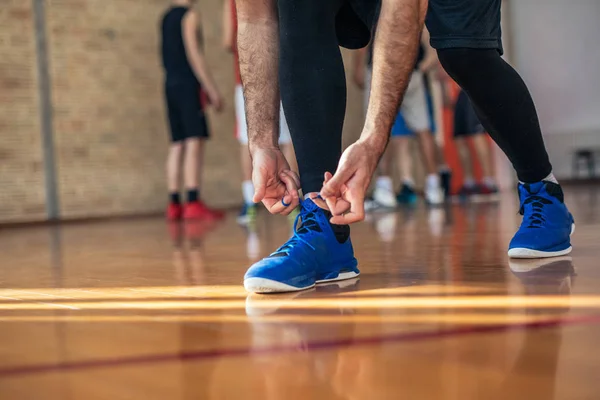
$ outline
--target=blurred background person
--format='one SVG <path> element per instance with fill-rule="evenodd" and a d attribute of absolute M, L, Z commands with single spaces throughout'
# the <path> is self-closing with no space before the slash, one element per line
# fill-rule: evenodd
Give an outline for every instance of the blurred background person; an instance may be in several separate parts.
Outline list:
<path fill-rule="evenodd" d="M 162 18 L 161 32 L 162 36 L 162 58 L 165 74 L 165 95 L 172 142 L 170 147 L 166 166 L 168 187 L 170 199 L 167 211 L 168 220 L 208 218 L 221 218 L 223 213 L 208 208 L 201 200 L 200 189 L 205 142 L 209 135 L 202 97 L 218 111 L 222 110 L 223 100 L 208 68 L 198 38 L 198 32 L 202 30 L 198 13 L 191 8 L 195 0 L 173 0 Z M 183 165 L 183 184 L 187 194 L 186 203 L 182 206 L 179 183 Z"/>
<path fill-rule="evenodd" d="M 498 190 L 494 176 L 493 158 L 488 137 L 483 126 L 479 120 L 468 96 L 463 90 L 460 90 L 455 106 L 454 115 L 454 139 L 457 149 L 461 167 L 463 171 L 464 183 L 458 194 L 463 200 L 473 196 L 479 197 L 483 196 L 488 199 L 497 199 Z M 474 163 L 478 161 L 483 173 L 483 178 L 481 182 L 476 182 L 474 176 Z M 473 152 L 468 142 L 472 142 Z"/>
<path fill-rule="evenodd" d="M 245 225 L 253 221 L 256 216 L 258 205 L 253 202 L 254 190 L 252 182 L 252 162 L 248 147 L 248 134 L 246 121 L 244 99 L 241 79 L 239 67 L 239 63 L 236 40 L 237 34 L 237 20 L 235 0 L 224 0 L 223 25 L 223 44 L 226 49 L 232 52 L 234 59 L 235 81 L 235 104 L 236 126 L 236 136 L 241 145 L 240 150 L 240 156 L 243 176 L 242 189 L 244 204 L 237 218 L 238 223 Z M 282 106 L 280 109 L 280 121 L 279 144 L 292 169 L 297 170 L 294 152 L 289 129 Z"/>

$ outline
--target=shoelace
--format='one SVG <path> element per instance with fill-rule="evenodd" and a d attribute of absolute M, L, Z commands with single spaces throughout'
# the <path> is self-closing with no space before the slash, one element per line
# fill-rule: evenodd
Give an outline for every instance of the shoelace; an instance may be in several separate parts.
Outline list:
<path fill-rule="evenodd" d="M 535 195 L 531 195 L 523 203 L 519 211 L 520 214 L 524 216 L 523 223 L 528 223 L 527 228 L 540 228 L 546 221 L 543 211 L 544 206 L 552 203 L 551 201 L 543 197 Z M 525 205 L 531 205 L 526 211 Z"/>
<path fill-rule="evenodd" d="M 274 255 L 287 252 L 287 250 L 292 248 L 299 242 L 303 243 L 313 250 L 317 250 L 307 241 L 300 235 L 307 233 L 312 230 L 316 230 L 319 226 L 314 212 L 306 212 L 305 214 L 301 213 L 297 215 L 294 221 L 294 234 L 288 241 L 275 251 L 272 255 Z M 298 229 L 298 221 L 302 216 L 302 223 Z"/>

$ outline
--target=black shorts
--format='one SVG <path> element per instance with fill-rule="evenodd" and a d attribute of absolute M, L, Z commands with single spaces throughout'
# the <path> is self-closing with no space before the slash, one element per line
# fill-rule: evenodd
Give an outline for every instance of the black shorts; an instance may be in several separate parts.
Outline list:
<path fill-rule="evenodd" d="M 455 106 L 454 121 L 454 138 L 464 137 L 476 134 L 480 134 L 485 132 L 484 128 L 476 114 L 474 109 L 468 96 L 465 92 L 461 90 Z"/>
<path fill-rule="evenodd" d="M 200 95 L 200 86 L 195 82 L 181 82 L 175 83 L 167 82 L 165 85 L 165 95 L 172 142 L 178 142 L 190 138 L 209 138 L 209 133 L 206 118 L 201 104 Z"/>
<path fill-rule="evenodd" d="M 435 49 L 456 48 L 463 47 L 485 49 L 493 48 L 498 50 L 502 55 L 502 49 L 500 18 L 501 0 L 429 0 L 429 6 L 426 23 L 431 36 L 431 44 Z M 380 4 L 379 0 L 343 0 L 343 5 L 336 18 L 336 29 L 340 45 L 347 48 L 354 49 L 366 46 L 369 42 Z"/>
<path fill-rule="evenodd" d="M 429 7 L 426 19 L 426 24 L 431 36 L 431 46 L 437 49 L 458 48 L 497 49 L 502 55 L 501 26 L 500 22 L 501 6 L 501 0 L 429 0 Z"/>

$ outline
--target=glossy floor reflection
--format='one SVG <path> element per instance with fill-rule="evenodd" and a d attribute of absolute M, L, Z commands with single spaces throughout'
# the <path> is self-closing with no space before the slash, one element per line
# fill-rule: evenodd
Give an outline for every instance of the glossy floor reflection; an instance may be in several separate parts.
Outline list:
<path fill-rule="evenodd" d="M 362 275 L 359 279 L 321 286 L 306 292 L 271 296 L 247 295 L 240 283 L 247 266 L 279 245 L 292 229 L 288 220 L 263 214 L 251 229 L 238 228 L 232 216 L 220 225 L 193 224 L 167 225 L 161 218 L 1 230 L 0 234 L 0 398 L 13 399 L 376 399 L 598 399 L 600 362 L 595 351 L 600 331 L 600 187 L 568 189 L 567 199 L 577 223 L 572 256 L 543 260 L 508 261 L 505 247 L 519 222 L 515 196 L 507 193 L 498 204 L 455 205 L 432 211 L 421 208 L 377 215 L 352 229 Z"/>

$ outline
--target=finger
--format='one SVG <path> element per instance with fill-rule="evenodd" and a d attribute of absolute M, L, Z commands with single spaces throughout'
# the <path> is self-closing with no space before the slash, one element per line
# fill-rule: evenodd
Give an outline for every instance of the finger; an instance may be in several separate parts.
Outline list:
<path fill-rule="evenodd" d="M 342 215 L 350 210 L 350 203 L 346 200 L 340 197 L 341 198 L 332 197 L 328 197 L 330 198 L 326 198 L 327 204 L 330 211 L 334 216 Z"/>
<path fill-rule="evenodd" d="M 311 199 L 316 205 L 325 210 L 329 210 L 329 208 L 327 204 L 323 198 L 319 197 L 319 195 L 317 194 L 313 194 L 311 197 Z"/>
<path fill-rule="evenodd" d="M 263 203 L 270 213 L 275 214 L 289 215 L 299 204 L 299 198 L 293 198 L 291 194 L 287 193 L 281 198 L 267 198 L 263 199 Z"/>
<path fill-rule="evenodd" d="M 295 181 L 291 176 L 284 172 L 282 172 L 281 174 L 280 172 L 280 177 L 281 181 L 285 184 L 287 194 L 290 196 L 289 199 L 298 199 L 298 186 Z M 288 199 L 286 199 L 285 203 L 289 203 Z"/>
<path fill-rule="evenodd" d="M 364 208 L 364 190 L 358 188 L 349 190 L 348 197 L 350 201 L 350 211 L 342 215 L 335 215 L 330 219 L 331 223 L 338 224 L 348 224 L 361 221 L 363 220 L 365 215 Z"/>
<path fill-rule="evenodd" d="M 299 190 L 301 186 L 300 178 L 296 172 L 292 170 L 284 170 L 283 173 L 284 173 L 292 178 L 296 184 L 296 186 L 298 189 Z"/>
<path fill-rule="evenodd" d="M 346 167 L 345 164 L 340 166 L 336 172 L 324 185 L 321 191 L 321 195 L 325 197 L 329 197 L 340 193 L 341 185 L 346 183 L 353 175 L 355 171 L 355 167 Z"/>
<path fill-rule="evenodd" d="M 266 198 L 262 200 L 262 202 L 266 209 L 272 214 L 279 214 L 287 208 L 282 204 L 281 198 L 274 199 L 276 198 Z"/>
<path fill-rule="evenodd" d="M 255 170 L 252 177 L 253 184 L 255 191 L 253 198 L 253 203 L 257 203 L 261 202 L 264 198 L 266 193 L 266 178 L 263 173 Z"/>

